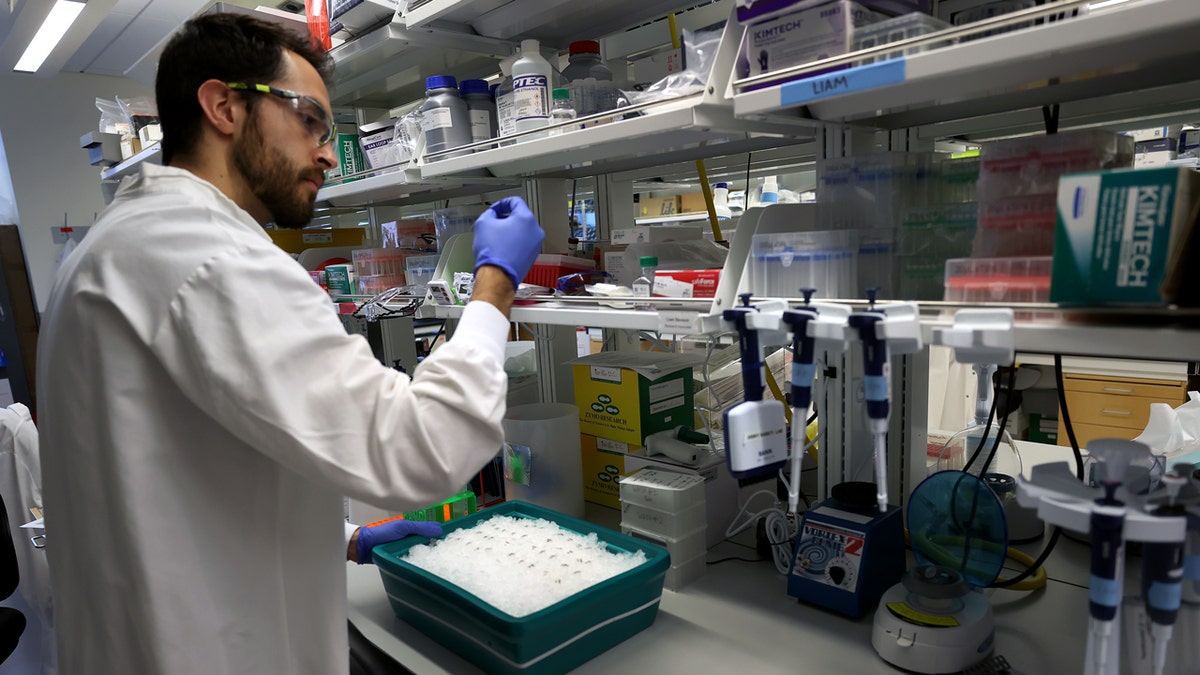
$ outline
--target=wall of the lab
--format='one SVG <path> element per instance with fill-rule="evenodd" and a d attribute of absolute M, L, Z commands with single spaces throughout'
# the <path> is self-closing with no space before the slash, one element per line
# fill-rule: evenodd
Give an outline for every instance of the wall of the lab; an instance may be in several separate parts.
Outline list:
<path fill-rule="evenodd" d="M 100 191 L 99 168 L 88 165 L 85 151 L 78 146 L 80 136 L 97 128 L 99 115 L 94 103 L 96 98 L 151 96 L 152 90 L 126 78 L 64 73 L 48 79 L 0 73 L 0 132 L 3 138 L 15 195 L 21 235 L 39 309 L 44 310 L 52 285 L 56 258 L 63 247 L 52 242 L 51 227 L 62 225 L 65 212 L 69 225 L 88 225 L 105 204 Z"/>

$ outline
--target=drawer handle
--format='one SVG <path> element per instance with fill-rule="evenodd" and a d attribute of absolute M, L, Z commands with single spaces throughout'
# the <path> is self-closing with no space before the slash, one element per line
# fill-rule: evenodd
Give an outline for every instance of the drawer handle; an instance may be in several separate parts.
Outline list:
<path fill-rule="evenodd" d="M 1105 409 L 1101 409 L 1101 414 L 1110 415 L 1124 416 L 1128 416 L 1132 415 L 1132 411 L 1115 410 Z"/>
<path fill-rule="evenodd" d="M 1106 392 L 1123 393 L 1133 393 L 1135 390 L 1127 388 L 1111 387 L 1106 386 L 1101 389 Z"/>

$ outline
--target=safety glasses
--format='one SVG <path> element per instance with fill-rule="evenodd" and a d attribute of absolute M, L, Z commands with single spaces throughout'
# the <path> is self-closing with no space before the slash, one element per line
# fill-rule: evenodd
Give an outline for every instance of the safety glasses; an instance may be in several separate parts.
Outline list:
<path fill-rule="evenodd" d="M 255 93 L 269 94 L 289 103 L 306 129 L 312 136 L 317 145 L 322 146 L 330 142 L 336 131 L 335 123 L 331 114 L 314 98 L 299 93 L 262 84 L 250 84 L 239 82 L 225 82 L 226 86 L 231 89 Z"/>

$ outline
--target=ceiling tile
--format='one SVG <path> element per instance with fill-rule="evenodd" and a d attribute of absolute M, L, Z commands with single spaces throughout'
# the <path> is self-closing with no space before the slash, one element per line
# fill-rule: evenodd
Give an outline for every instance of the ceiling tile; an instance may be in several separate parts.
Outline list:
<path fill-rule="evenodd" d="M 133 15 L 116 14 L 110 13 L 76 51 L 64 64 L 63 70 L 74 72 L 84 72 L 93 61 L 109 46 L 134 18 Z"/>
<path fill-rule="evenodd" d="M 111 42 L 94 61 L 86 72 L 96 72 L 92 68 L 108 71 L 116 70 L 122 73 L 144 55 L 153 47 L 176 28 L 177 24 L 173 22 L 147 18 L 144 15 L 133 20 L 124 31 L 119 38 Z"/>

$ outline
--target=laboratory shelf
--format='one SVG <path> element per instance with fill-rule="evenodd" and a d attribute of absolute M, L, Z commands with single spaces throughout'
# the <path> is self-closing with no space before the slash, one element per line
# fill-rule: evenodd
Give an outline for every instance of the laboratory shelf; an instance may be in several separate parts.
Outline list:
<path fill-rule="evenodd" d="M 426 75 L 452 74 L 460 80 L 486 77 L 498 72 L 498 60 L 511 54 L 517 43 L 476 35 L 467 27 L 444 26 L 409 29 L 401 19 L 397 18 L 391 22 L 329 51 L 335 67 L 330 90 L 331 103 L 344 106 L 388 108 L 424 97 Z"/>
<path fill-rule="evenodd" d="M 160 143 L 154 143 L 119 163 L 103 170 L 101 174 L 101 180 L 116 180 L 139 173 L 142 165 L 146 163 L 155 164 L 161 164 L 161 147 Z"/>
<path fill-rule="evenodd" d="M 324 207 L 400 206 L 481 194 L 520 187 L 518 181 L 484 178 L 459 179 L 453 178 L 422 179 L 418 168 L 407 168 L 396 172 L 370 176 L 325 186 L 317 194 L 317 206 Z"/>
<path fill-rule="evenodd" d="M 533 305 L 515 305 L 510 312 L 510 320 L 514 322 L 572 327 L 581 326 L 592 328 L 609 328 L 655 332 L 660 330 L 660 312 L 651 310 L 620 309 L 586 305 L 546 302 Z M 456 319 L 461 316 L 464 306 L 433 305 L 427 303 L 421 309 L 419 315 L 424 318 Z M 703 319 L 701 311 L 679 309 L 674 311 L 681 314 L 691 313 L 697 322 Z M 700 330 L 697 334 L 712 331 Z"/>
<path fill-rule="evenodd" d="M 901 58 L 818 75 L 811 72 L 850 61 L 852 54 L 781 72 L 791 80 L 751 91 L 747 85 L 763 86 L 764 80 L 748 78 L 734 82 L 734 112 L 741 118 L 761 120 L 806 117 L 835 122 L 862 122 L 878 128 L 901 129 L 992 115 L 1023 115 L 1028 119 L 1031 108 L 1061 103 L 1060 124 L 1101 124 L 1106 117 L 1133 119 L 1128 105 L 1105 105 L 1106 98 L 1157 88 L 1169 88 L 1165 95 L 1187 110 L 1200 110 L 1200 73 L 1195 68 L 1200 15 L 1195 0 L 1133 0 L 1076 17 L 938 48 Z M 1074 0 L 998 17 L 991 21 L 1044 17 L 1066 8 L 1084 8 L 1088 2 Z M 970 30 L 961 26 L 923 38 L 930 42 Z M 1006 121 L 993 117 L 985 126 L 1004 128 Z M 1141 116 L 1145 116 L 1147 101 L 1141 101 Z"/>
<path fill-rule="evenodd" d="M 673 11 L 697 4 L 675 0 L 660 0 L 579 2 L 575 0 L 431 0 L 412 4 L 412 8 L 400 11 L 408 28 L 417 28 L 432 25 L 438 21 L 469 26 L 480 35 L 503 39 L 535 38 L 547 45 L 564 49 L 574 40 L 593 39 L 660 18 Z"/>
<path fill-rule="evenodd" d="M 641 217 L 635 218 L 634 223 L 637 225 L 647 225 L 667 223 L 705 221 L 709 220 L 709 214 L 706 212 L 690 212 L 678 214 L 648 217 Z"/>
<path fill-rule="evenodd" d="M 509 145 L 479 150 L 469 155 L 447 158 L 430 155 L 421 172 L 426 177 L 453 175 L 487 169 L 495 176 L 528 176 L 570 178 L 614 173 L 682 161 L 742 153 L 810 142 L 814 136 L 816 125 L 802 127 L 736 120 L 731 107 L 703 92 L 651 105 L 639 116 L 541 138 L 534 138 Z"/>

